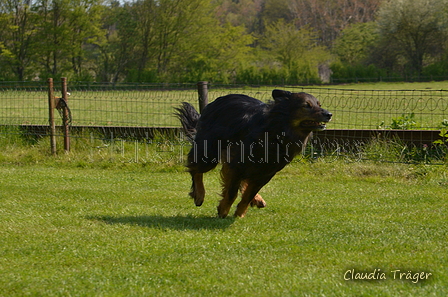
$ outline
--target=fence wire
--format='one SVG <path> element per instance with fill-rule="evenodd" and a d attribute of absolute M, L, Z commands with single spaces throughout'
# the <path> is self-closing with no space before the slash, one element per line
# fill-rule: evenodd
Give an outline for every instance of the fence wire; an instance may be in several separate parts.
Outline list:
<path fill-rule="evenodd" d="M 323 107 L 331 111 L 334 116 L 329 128 L 336 129 L 397 129 L 401 123 L 405 129 L 411 129 L 437 130 L 443 128 L 442 122 L 448 118 L 448 91 L 444 90 L 353 90 L 326 88 L 294 87 L 282 87 L 293 92 L 306 92 L 312 94 L 320 100 Z M 184 101 L 192 103 L 197 107 L 197 100 L 198 96 L 195 84 L 186 84 L 179 88 L 177 84 L 173 89 L 168 85 L 153 86 L 149 88 L 140 87 L 136 89 L 115 88 L 69 87 L 69 93 L 68 104 L 72 113 L 72 125 L 90 126 L 145 127 L 179 127 L 178 121 L 172 115 L 174 108 Z M 45 87 L 24 88 L 14 87 L 7 88 L 0 86 L 0 124 L 21 125 L 21 124 L 44 125 L 48 123 L 48 106 L 47 91 Z M 271 94 L 272 89 L 281 87 L 264 86 L 260 87 L 210 85 L 209 94 L 209 102 L 218 97 L 231 93 L 240 93 L 254 97 L 266 102 L 272 99 Z"/>
<path fill-rule="evenodd" d="M 245 94 L 267 102 L 272 100 L 271 94 L 273 89 L 283 89 L 293 92 L 307 92 L 318 98 L 324 108 L 333 113 L 333 120 L 327 125 L 328 129 L 379 130 L 401 129 L 406 130 L 440 130 L 448 126 L 448 90 L 356 90 L 337 88 L 319 87 L 261 86 L 223 85 L 209 84 L 208 95 L 210 102 L 218 97 L 233 93 Z M 173 116 L 174 108 L 184 101 L 191 103 L 198 109 L 198 93 L 196 84 L 177 84 L 173 85 L 161 84 L 144 85 L 140 84 L 115 85 L 99 84 L 74 84 L 68 83 L 69 94 L 67 104 L 71 112 L 71 124 L 73 129 L 80 127 L 95 127 L 105 139 L 123 136 L 148 140 L 154 137 L 154 133 L 149 130 L 140 128 L 152 128 L 167 129 L 180 127 L 177 119 Z M 44 126 L 48 125 L 48 92 L 46 83 L 4 83 L 0 84 L 0 126 Z M 332 153 L 341 154 L 347 150 L 338 144 Z M 41 135 L 45 135 L 45 128 L 32 130 Z M 60 90 L 55 82 L 55 95 L 60 97 Z M 362 143 L 366 143 L 372 138 L 363 136 Z M 339 139 L 343 144 L 347 139 Z M 353 141 L 348 145 L 353 147 Z"/>

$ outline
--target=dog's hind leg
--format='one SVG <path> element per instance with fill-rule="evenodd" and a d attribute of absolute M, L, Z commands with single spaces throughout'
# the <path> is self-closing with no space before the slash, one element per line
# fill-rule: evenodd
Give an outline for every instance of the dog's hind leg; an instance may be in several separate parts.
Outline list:
<path fill-rule="evenodd" d="M 254 197 L 250 203 L 251 207 L 256 206 L 259 208 L 263 208 L 266 207 L 266 203 L 262 197 L 262 196 L 257 193 Z M 243 195 L 246 190 L 247 186 L 247 181 L 243 181 L 241 184 L 241 191 Z"/>
<path fill-rule="evenodd" d="M 192 177 L 192 184 L 191 191 L 189 194 L 194 200 L 196 206 L 200 206 L 203 204 L 205 195 L 205 190 L 203 182 L 203 173 L 196 172 L 194 171 L 190 171 L 190 173 Z"/>
<path fill-rule="evenodd" d="M 224 162 L 221 170 L 222 184 L 223 188 L 222 195 L 222 199 L 217 207 L 218 211 L 218 217 L 225 218 L 228 214 L 232 205 L 237 197 L 241 182 L 241 180 L 235 170 L 232 170 L 228 164 Z"/>

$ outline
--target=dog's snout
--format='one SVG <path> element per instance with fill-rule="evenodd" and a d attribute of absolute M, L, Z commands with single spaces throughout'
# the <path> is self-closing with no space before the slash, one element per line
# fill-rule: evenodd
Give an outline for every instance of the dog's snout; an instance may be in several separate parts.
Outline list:
<path fill-rule="evenodd" d="M 332 113 L 328 111 L 324 110 L 323 116 L 324 115 L 329 121 L 332 117 Z"/>

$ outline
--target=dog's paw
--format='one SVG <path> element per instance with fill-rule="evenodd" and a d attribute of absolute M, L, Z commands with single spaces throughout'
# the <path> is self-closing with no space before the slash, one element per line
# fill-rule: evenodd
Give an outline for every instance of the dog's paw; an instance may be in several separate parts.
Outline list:
<path fill-rule="evenodd" d="M 228 210 L 224 210 L 219 206 L 217 207 L 218 213 L 218 217 L 221 218 L 226 218 L 228 215 Z"/>
<path fill-rule="evenodd" d="M 257 206 L 257 208 L 262 208 L 266 207 L 267 204 L 266 203 L 261 196 L 262 195 L 256 194 L 252 201 L 251 200 L 251 204 L 250 202 L 251 207 Z"/>
<path fill-rule="evenodd" d="M 200 206 L 203 204 L 204 200 L 204 195 L 198 195 L 193 192 L 190 192 L 189 195 L 192 199 L 193 198 L 195 205 L 199 207 Z"/>

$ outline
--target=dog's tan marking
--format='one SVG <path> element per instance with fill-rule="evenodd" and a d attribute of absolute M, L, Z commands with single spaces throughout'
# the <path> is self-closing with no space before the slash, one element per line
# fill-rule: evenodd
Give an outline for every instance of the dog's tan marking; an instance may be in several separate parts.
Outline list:
<path fill-rule="evenodd" d="M 222 183 L 222 198 L 217 208 L 218 210 L 218 216 L 221 218 L 225 218 L 228 214 L 232 205 L 236 199 L 238 193 L 240 181 L 239 183 L 238 178 L 235 174 L 234 170 L 232 170 L 228 163 L 223 163 L 221 171 Z"/>
<path fill-rule="evenodd" d="M 257 193 L 250 203 L 250 204 L 252 207 L 257 206 L 258 208 L 262 208 L 266 207 L 267 204 L 266 203 L 260 194 Z M 247 187 L 247 181 L 243 181 L 241 184 L 241 192 L 243 195 Z"/>

